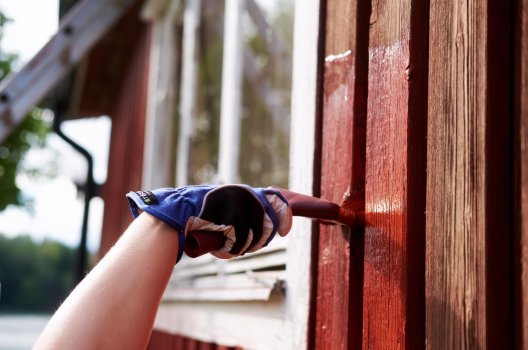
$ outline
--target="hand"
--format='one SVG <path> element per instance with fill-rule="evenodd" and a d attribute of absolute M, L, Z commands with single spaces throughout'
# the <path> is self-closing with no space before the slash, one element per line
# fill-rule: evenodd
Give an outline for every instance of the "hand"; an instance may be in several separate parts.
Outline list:
<path fill-rule="evenodd" d="M 180 238 L 180 251 L 178 257 L 179 261 L 183 252 L 185 235 L 192 231 L 209 231 L 222 232 L 226 239 L 224 245 L 221 249 L 211 252 L 215 256 L 221 258 L 229 258 L 245 254 L 247 252 L 253 252 L 267 245 L 274 237 L 277 232 L 282 236 L 286 235 L 291 228 L 292 214 L 288 203 L 278 190 L 269 188 L 253 188 L 246 185 L 203 185 L 201 186 L 188 186 L 175 189 L 167 188 L 150 191 L 130 192 L 127 196 L 134 217 L 138 216 L 140 209 L 167 223 L 179 232 Z"/>

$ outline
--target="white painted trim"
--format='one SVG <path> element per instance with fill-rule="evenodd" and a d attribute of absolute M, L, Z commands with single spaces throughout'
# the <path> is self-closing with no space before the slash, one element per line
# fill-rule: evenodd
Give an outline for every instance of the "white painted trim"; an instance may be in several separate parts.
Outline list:
<path fill-rule="evenodd" d="M 310 293 L 311 223 L 308 219 L 295 218 L 287 250 L 286 293 L 271 293 L 270 300 L 259 302 L 185 302 L 163 301 L 155 323 L 155 329 L 170 333 L 183 335 L 200 340 L 230 346 L 240 346 L 251 349 L 306 349 L 307 345 Z M 290 189 L 300 193 L 312 195 L 314 158 L 318 64 L 319 14 L 320 0 L 296 1 L 294 34 L 292 109 L 292 120 L 290 148 Z"/>
<path fill-rule="evenodd" d="M 297 0 L 295 6 L 292 96 L 292 108 L 290 148 L 290 171 L 289 188 L 293 191 L 309 195 L 313 194 L 313 181 L 316 119 L 318 63 L 319 21 L 320 0 Z M 307 345 L 309 309 L 310 305 L 311 255 L 311 246 L 312 226 L 309 220 L 301 218 L 295 218 L 287 252 L 286 292 L 284 326 L 283 349 L 306 349 Z"/>
<path fill-rule="evenodd" d="M 112 1 L 102 0 L 84 0 L 78 2 L 61 21 L 59 30 L 35 56 L 18 73 L 13 73 L 4 79 L 0 85 L 0 144 L 7 137 L 26 116 L 29 110 L 42 100 L 46 95 L 88 52 L 109 30 L 135 1 L 131 0 Z"/>
<path fill-rule="evenodd" d="M 184 13 L 182 72 L 181 92 L 180 101 L 180 115 L 176 177 L 176 183 L 178 187 L 187 185 L 189 180 L 190 150 L 193 135 L 196 92 L 197 69 L 196 54 L 197 31 L 199 27 L 201 4 L 201 0 L 186 0 Z"/>
<path fill-rule="evenodd" d="M 221 115 L 219 156 L 218 167 L 218 178 L 221 183 L 239 183 L 239 178 L 238 172 L 239 166 L 241 110 L 241 96 L 243 61 L 243 54 L 242 16 L 244 9 L 244 0 L 226 0 L 225 5 L 223 61 L 222 79 Z"/>
<path fill-rule="evenodd" d="M 260 350 L 282 350 L 283 335 L 282 328 L 282 321 L 284 298 L 282 293 L 272 293 L 269 301 L 223 302 L 176 302 L 162 303 L 155 322 L 155 329 L 163 332 L 182 335 L 205 342 L 210 342 L 228 346 L 239 346 L 245 349 Z"/>
<path fill-rule="evenodd" d="M 180 0 L 170 1 L 169 7 L 158 11 L 165 15 L 159 18 L 153 18 L 149 73 L 148 94 L 143 165 L 142 188 L 155 188 L 173 186 L 173 162 L 175 142 L 174 128 L 175 118 L 175 102 L 176 68 L 179 58 L 176 50 L 177 34 L 175 30 L 176 20 L 180 6 Z M 160 6 L 163 2 L 158 0 L 149 2 L 151 7 Z"/>

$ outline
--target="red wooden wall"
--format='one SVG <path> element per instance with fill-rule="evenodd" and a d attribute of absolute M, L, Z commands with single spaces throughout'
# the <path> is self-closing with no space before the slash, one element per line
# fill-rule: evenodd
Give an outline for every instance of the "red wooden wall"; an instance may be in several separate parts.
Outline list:
<path fill-rule="evenodd" d="M 143 150 L 147 96 L 150 30 L 145 24 L 143 30 L 138 33 L 136 37 L 137 43 L 131 56 L 125 72 L 111 111 L 112 124 L 111 139 L 107 180 L 103 190 L 103 197 L 105 204 L 102 239 L 99 254 L 104 255 L 130 223 L 131 219 L 129 207 L 124 196 L 128 191 L 141 188 L 141 182 Z"/>
<path fill-rule="evenodd" d="M 127 34 L 134 38 L 134 44 L 127 53 L 128 59 L 122 68 L 120 83 L 112 93 L 112 102 L 109 112 L 112 122 L 111 137 L 107 179 L 102 194 L 105 204 L 102 238 L 99 254 L 103 256 L 115 242 L 131 221 L 131 214 L 124 196 L 128 191 L 141 188 L 141 182 L 143 150 L 145 128 L 150 46 L 150 28 L 147 24 L 139 22 L 136 12 L 136 23 L 133 31 Z M 104 58 L 104 53 L 98 56 Z"/>
<path fill-rule="evenodd" d="M 525 127 L 526 1 L 470 0 L 460 2 L 327 0 L 322 2 L 325 62 L 321 64 L 320 168 L 315 169 L 315 177 L 320 172 L 320 196 L 345 204 L 352 198 L 365 198 L 365 227 L 348 229 L 321 225 L 316 236 L 310 347 L 315 349 L 462 348 L 522 348 L 526 331 L 525 282 L 526 206 L 526 132 Z"/>
<path fill-rule="evenodd" d="M 471 0 L 456 2 L 438 2 L 419 0 L 371 1 L 349 0 L 321 0 L 323 39 L 321 46 L 320 117 L 314 181 L 320 196 L 346 205 L 362 200 L 365 204 L 365 226 L 350 229 L 336 226 L 320 226 L 314 236 L 312 314 L 308 346 L 315 349 L 523 348 L 528 330 L 527 274 L 528 238 L 527 71 L 527 1 Z M 140 185 L 141 161 L 147 76 L 149 32 L 147 27 L 137 38 L 137 42 L 113 108 L 113 129 L 108 184 L 105 190 L 106 206 L 102 251 L 107 250 L 130 220 L 123 193 Z M 219 346 L 154 331 L 149 349 L 223 349 Z"/>
<path fill-rule="evenodd" d="M 223 346 L 212 343 L 201 342 L 196 340 L 181 336 L 169 334 L 157 331 L 153 331 L 147 349 L 152 350 L 242 350 L 238 347 L 233 347 Z"/>

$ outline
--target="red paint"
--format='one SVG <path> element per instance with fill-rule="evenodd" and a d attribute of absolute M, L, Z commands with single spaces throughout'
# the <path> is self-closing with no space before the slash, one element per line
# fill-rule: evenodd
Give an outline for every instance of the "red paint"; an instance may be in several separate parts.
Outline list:
<path fill-rule="evenodd" d="M 415 77 L 411 67 L 422 63 L 411 60 L 409 39 L 403 39 L 386 46 L 371 47 L 369 55 L 369 93 L 367 119 L 365 208 L 365 248 L 363 318 L 363 347 L 372 349 L 385 348 L 416 348 L 424 346 L 423 317 L 424 266 L 425 182 L 425 141 L 426 113 L 427 89 L 421 86 L 427 79 L 423 76 L 410 83 Z"/>
<path fill-rule="evenodd" d="M 339 203 L 355 201 L 359 198 L 362 203 L 364 180 L 364 123 L 358 110 L 361 106 L 356 100 L 355 54 L 349 51 L 342 54 L 328 57 L 324 69 L 324 86 L 321 175 L 321 197 Z M 361 266 L 361 251 L 357 252 L 358 244 L 351 247 L 351 242 L 358 243 L 359 232 L 354 232 L 355 237 L 351 238 L 350 228 L 322 225 L 320 228 L 316 299 L 316 323 L 315 348 L 347 349 L 354 342 L 349 339 L 353 332 L 353 318 L 361 314 L 361 304 L 356 302 L 361 300 L 361 272 L 356 268 Z"/>
<path fill-rule="evenodd" d="M 407 122 L 408 89 L 407 82 L 403 77 L 409 48 L 400 42 L 388 47 L 372 49 L 370 53 L 369 70 L 374 73 L 369 76 L 369 90 L 371 94 L 368 102 L 366 162 L 366 202 L 364 300 L 364 327 L 363 341 L 367 348 L 381 348 L 387 344 L 392 344 L 397 348 L 402 348 L 404 343 L 405 294 L 401 287 L 405 277 L 404 269 L 406 229 L 405 214 L 407 202 L 406 184 Z"/>
<path fill-rule="evenodd" d="M 158 350 L 240 350 L 243 348 L 224 346 L 207 342 L 203 342 L 186 337 L 154 330 L 151 335 L 147 349 Z"/>
<path fill-rule="evenodd" d="M 131 52 L 120 86 L 114 93 L 114 102 L 113 107 L 109 114 L 112 119 L 112 127 L 107 181 L 103 189 L 102 196 L 105 202 L 103 230 L 99 255 L 104 255 L 108 249 L 112 246 L 131 221 L 130 211 L 124 196 L 129 190 L 140 189 L 141 184 L 143 148 L 146 112 L 150 39 L 150 29 L 149 25 L 141 24 L 142 30 L 136 38 L 136 45 Z"/>

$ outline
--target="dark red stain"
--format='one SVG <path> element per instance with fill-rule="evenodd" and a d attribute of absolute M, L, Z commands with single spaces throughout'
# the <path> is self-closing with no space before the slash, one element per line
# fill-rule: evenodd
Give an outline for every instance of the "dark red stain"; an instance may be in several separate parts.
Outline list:
<path fill-rule="evenodd" d="M 327 57 L 324 67 L 323 119 L 322 132 L 321 187 L 321 197 L 354 209 L 360 212 L 364 210 L 364 190 L 365 104 L 360 102 L 366 95 L 358 86 L 358 80 L 356 76 L 356 53 L 349 51 L 339 55 Z M 341 226 L 320 225 L 316 302 L 316 325 L 315 348 L 345 349 L 361 343 L 361 313 L 363 254 L 362 227 L 352 229 Z"/>
<path fill-rule="evenodd" d="M 425 196 L 426 114 L 419 115 L 426 111 L 427 89 L 422 87 L 421 94 L 412 91 L 421 85 L 414 85 L 409 40 L 405 38 L 388 46 L 371 48 L 369 55 L 369 89 L 366 148 L 364 290 L 363 307 L 363 348 L 413 348 L 424 345 L 424 270 Z M 426 82 L 426 76 L 421 76 L 417 81 Z"/>
<path fill-rule="evenodd" d="M 124 74 L 118 88 L 114 91 L 112 108 L 108 113 L 112 120 L 112 124 L 107 181 L 103 187 L 102 194 L 105 204 L 103 223 L 103 229 L 99 254 L 104 255 L 116 241 L 129 224 L 131 220 L 131 214 L 124 196 L 128 191 L 141 188 L 142 164 L 142 158 L 144 143 L 146 112 L 150 39 L 151 27 L 144 24 L 138 24 L 142 29 L 136 37 L 136 44 L 129 54 L 129 60 L 124 68 Z"/>
<path fill-rule="evenodd" d="M 213 343 L 205 342 L 200 341 L 186 337 L 154 330 L 151 335 L 147 349 L 158 350 L 243 350 L 239 347 L 224 346 Z"/>

